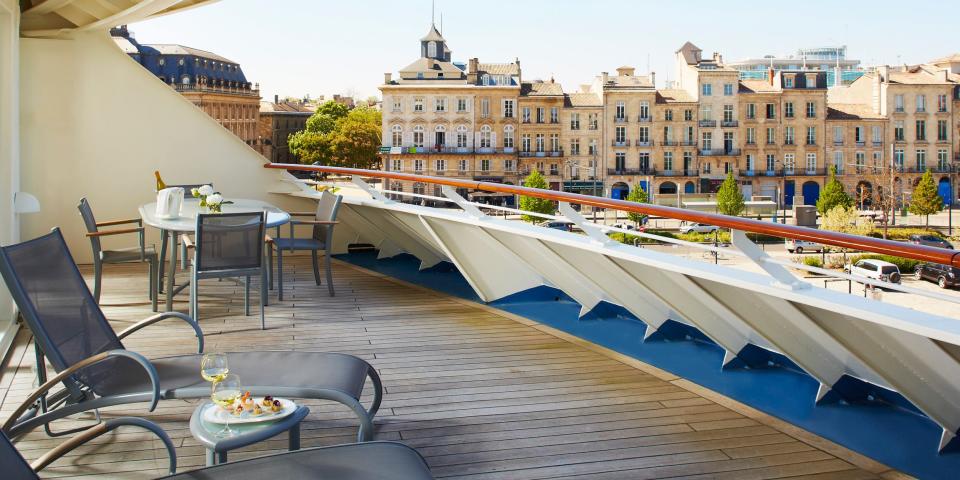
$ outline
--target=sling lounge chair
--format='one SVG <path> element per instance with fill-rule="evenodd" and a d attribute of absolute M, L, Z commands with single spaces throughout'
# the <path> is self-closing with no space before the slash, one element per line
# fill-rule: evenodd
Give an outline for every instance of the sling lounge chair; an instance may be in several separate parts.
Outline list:
<path fill-rule="evenodd" d="M 3 428 L 13 437 L 43 424 L 50 433 L 49 423 L 65 416 L 113 405 L 149 401 L 151 412 L 160 399 L 201 398 L 209 396 L 211 386 L 199 376 L 201 354 L 174 356 L 148 360 L 140 354 L 126 349 L 121 341 L 127 336 L 161 320 L 174 317 L 192 326 L 198 340 L 198 352 L 203 352 L 203 332 L 192 318 L 177 312 L 167 312 L 155 315 L 129 327 L 118 334 L 114 332 L 84 281 L 58 228 L 50 233 L 30 241 L 0 248 L 0 272 L 35 340 L 39 383 L 47 383 L 44 356 L 58 373 L 54 378 L 66 387 L 50 395 L 42 394 L 34 406 L 25 405 L 15 411 Z M 245 385 L 253 394 L 329 400 L 341 403 L 352 409 L 359 419 L 358 441 L 366 441 L 372 438 L 372 420 L 382 401 L 382 386 L 377 372 L 364 360 L 347 354 L 279 351 L 228 352 L 230 369 L 241 376 Z M 367 376 L 373 384 L 374 396 L 370 408 L 366 410 L 359 401 Z"/>
<path fill-rule="evenodd" d="M 257 480 L 271 478 L 289 480 L 312 479 L 361 480 L 429 480 L 433 478 L 425 461 L 415 450 L 401 443 L 378 441 L 308 449 L 271 455 L 194 470 L 165 478 L 176 480 Z M 89 440 L 104 433 L 97 431 L 79 435 L 52 450 L 31 464 L 22 457 L 5 435 L 0 434 L 0 462 L 3 466 L 5 480 L 39 480 L 37 472 L 53 461 Z M 159 429 L 159 435 L 166 445 L 170 454 L 170 472 L 175 472 L 176 460 L 169 438 Z M 141 419 L 119 418 L 115 420 L 143 426 L 141 422 L 151 424 Z"/>

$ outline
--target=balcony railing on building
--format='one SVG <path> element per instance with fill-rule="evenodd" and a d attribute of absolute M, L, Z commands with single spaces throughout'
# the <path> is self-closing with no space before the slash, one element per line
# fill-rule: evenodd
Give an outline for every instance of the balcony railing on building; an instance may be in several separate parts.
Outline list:
<path fill-rule="evenodd" d="M 717 123 L 715 120 L 700 120 L 698 123 L 699 127 L 704 128 L 712 128 L 716 127 Z"/>
<path fill-rule="evenodd" d="M 559 149 L 557 150 L 519 151 L 519 157 L 559 157 L 563 156 L 563 149 Z"/>
<path fill-rule="evenodd" d="M 240 86 L 236 87 L 218 86 L 207 84 L 197 85 L 199 84 L 189 84 L 177 83 L 172 85 L 176 91 L 189 93 L 193 92 L 198 93 L 216 93 L 256 97 L 260 97 L 258 88 L 253 88 Z"/>
<path fill-rule="evenodd" d="M 635 141 L 635 145 L 639 147 L 650 147 L 654 146 L 654 142 L 651 138 L 647 140 L 637 140 Z"/>
<path fill-rule="evenodd" d="M 736 120 L 726 120 L 721 122 L 721 127 L 726 128 L 733 128 L 738 127 L 738 121 Z"/>
<path fill-rule="evenodd" d="M 740 149 L 736 148 L 723 148 L 719 149 L 700 149 L 700 156 L 735 156 L 740 154 Z"/>
<path fill-rule="evenodd" d="M 615 139 L 611 142 L 613 147 L 626 147 L 630 145 L 630 141 L 627 139 L 617 140 Z"/>
<path fill-rule="evenodd" d="M 652 121 L 652 117 L 648 115 L 649 116 L 638 116 L 638 122 L 643 123 L 649 123 Z"/>
<path fill-rule="evenodd" d="M 614 118 L 614 122 L 617 123 L 626 123 L 628 122 L 628 118 L 625 116 L 615 116 Z"/>
<path fill-rule="evenodd" d="M 657 176 L 666 177 L 695 177 L 699 175 L 699 170 L 692 170 L 688 169 L 684 170 L 670 170 L 661 170 L 657 172 Z"/>
<path fill-rule="evenodd" d="M 636 169 L 627 168 L 619 169 L 615 168 L 607 170 L 608 175 L 659 175 L 656 169 L 652 167 L 647 168 L 634 168 Z"/>

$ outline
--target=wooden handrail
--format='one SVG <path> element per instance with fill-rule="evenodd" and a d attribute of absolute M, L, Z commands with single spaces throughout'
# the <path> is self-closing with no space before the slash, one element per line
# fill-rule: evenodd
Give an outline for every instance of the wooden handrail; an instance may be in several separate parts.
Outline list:
<path fill-rule="evenodd" d="M 579 204 L 706 224 L 753 233 L 807 241 L 844 248 L 871 252 L 960 267 L 960 252 L 951 250 L 812 228 L 761 221 L 752 219 L 690 210 L 566 192 L 487 182 L 382 171 L 325 166 L 273 163 L 267 163 L 264 168 L 303 171 L 312 171 L 336 174 L 427 183 L 492 192 L 506 193 Z"/>

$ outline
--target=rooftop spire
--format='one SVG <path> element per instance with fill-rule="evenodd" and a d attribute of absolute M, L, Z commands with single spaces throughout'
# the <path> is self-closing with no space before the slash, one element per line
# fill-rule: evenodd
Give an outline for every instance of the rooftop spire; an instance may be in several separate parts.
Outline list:
<path fill-rule="evenodd" d="M 434 27 L 436 25 L 435 18 L 435 0 L 431 0 L 431 23 Z"/>

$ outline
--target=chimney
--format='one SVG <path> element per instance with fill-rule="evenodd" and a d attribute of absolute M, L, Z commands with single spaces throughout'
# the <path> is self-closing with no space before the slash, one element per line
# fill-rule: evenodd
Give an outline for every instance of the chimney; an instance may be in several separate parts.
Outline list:
<path fill-rule="evenodd" d="M 655 88 L 656 86 L 656 73 L 651 71 L 649 75 L 651 83 Z"/>
<path fill-rule="evenodd" d="M 635 71 L 636 70 L 632 67 L 626 66 L 618 68 L 617 67 L 617 72 L 618 76 L 633 76 Z"/>
<path fill-rule="evenodd" d="M 275 94 L 274 98 L 274 102 L 275 104 L 279 104 L 279 95 Z"/>
<path fill-rule="evenodd" d="M 386 72 L 385 74 L 384 72 L 384 84 L 391 84 L 392 80 L 392 75 L 390 72 Z"/>
<path fill-rule="evenodd" d="M 601 74 L 602 84 L 605 85 L 607 84 L 609 80 L 609 76 L 608 72 L 601 72 Z"/>
<path fill-rule="evenodd" d="M 775 73 L 774 69 L 770 68 L 767 73 L 768 73 L 768 80 L 770 85 L 773 86 L 774 84 L 774 79 Z"/>
<path fill-rule="evenodd" d="M 469 84 L 476 84 L 478 80 L 478 76 L 479 64 L 478 58 L 470 58 L 468 62 L 467 80 Z"/>

